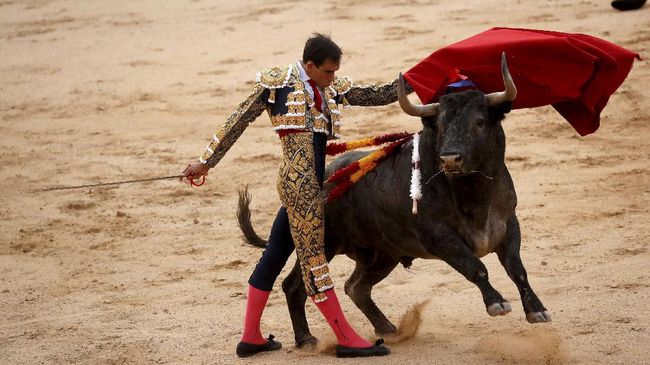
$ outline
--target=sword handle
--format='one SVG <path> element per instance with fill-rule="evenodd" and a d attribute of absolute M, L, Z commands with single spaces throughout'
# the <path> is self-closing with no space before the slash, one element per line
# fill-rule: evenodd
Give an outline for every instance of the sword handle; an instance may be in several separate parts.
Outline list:
<path fill-rule="evenodd" d="M 193 186 L 199 187 L 203 185 L 204 185 L 206 179 L 204 174 L 201 176 L 202 180 L 198 183 L 194 180 L 196 179 L 189 179 L 190 181 L 190 185 Z"/>

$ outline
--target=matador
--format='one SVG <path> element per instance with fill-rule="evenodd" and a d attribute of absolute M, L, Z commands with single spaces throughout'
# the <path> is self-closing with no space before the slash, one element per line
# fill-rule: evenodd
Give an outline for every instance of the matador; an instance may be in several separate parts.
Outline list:
<path fill-rule="evenodd" d="M 347 321 L 341 309 L 329 271 L 324 249 L 324 205 L 321 191 L 324 177 L 326 141 L 341 138 L 341 109 L 350 105 L 369 106 L 385 105 L 397 101 L 397 80 L 381 85 L 356 85 L 347 77 L 339 77 L 335 75 L 339 68 L 342 51 L 329 37 L 317 33 L 306 41 L 302 59 L 294 64 L 270 68 L 258 73 L 252 92 L 236 109 L 221 128 L 217 130 L 203 155 L 184 170 L 184 177 L 191 180 L 207 175 L 208 170 L 216 165 L 249 125 L 266 110 L 270 117 L 273 128 L 279 136 L 283 154 L 277 181 L 277 188 L 282 204 L 273 224 L 267 245 L 249 280 L 249 284 L 243 334 L 235 352 L 242 358 L 264 351 L 278 350 L 282 345 L 271 336 L 265 339 L 261 334 L 260 325 L 261 316 L 274 283 L 295 247 L 306 291 L 328 322 L 337 337 L 336 355 L 342 357 L 377 356 L 388 355 L 391 351 L 379 340 L 373 344 L 357 334 Z"/>

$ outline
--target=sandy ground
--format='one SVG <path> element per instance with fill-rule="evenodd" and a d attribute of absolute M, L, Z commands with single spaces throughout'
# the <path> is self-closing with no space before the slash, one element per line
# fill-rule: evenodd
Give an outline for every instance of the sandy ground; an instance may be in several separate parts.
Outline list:
<path fill-rule="evenodd" d="M 493 254 L 484 258 L 494 286 L 514 304 L 511 315 L 492 319 L 485 312 L 478 289 L 441 261 L 415 260 L 412 273 L 400 268 L 375 288 L 374 298 L 395 324 L 406 314 L 404 329 L 414 333 L 411 338 L 392 344 L 393 355 L 382 359 L 336 360 L 332 351 L 333 336 L 311 302 L 307 306 L 313 332 L 322 339 L 324 350 L 309 354 L 295 348 L 285 301 L 278 282 L 263 318 L 263 332 L 275 334 L 286 346 L 280 351 L 240 361 L 233 352 L 240 335 L 248 276 L 262 252 L 243 244 L 234 218 L 238 186 L 250 184 L 253 197 L 253 220 L 261 234 L 267 232 L 279 203 L 274 183 L 281 150 L 265 116 L 252 125 L 200 189 L 168 181 L 71 191 L 41 192 L 45 187 L 179 174 L 187 162 L 201 154 L 208 139 L 250 89 L 256 71 L 270 65 L 291 63 L 300 57 L 304 41 L 312 31 L 329 32 L 345 51 L 341 72 L 360 82 L 389 81 L 437 48 L 497 25 L 589 33 L 650 56 L 650 7 L 627 13 L 612 10 L 607 0 L 501 1 L 340 1 L 315 3 L 275 1 L 96 1 L 1 0 L 0 11 L 0 364 L 80 363 L 89 364 L 155 363 L 198 364 L 263 363 L 466 364 L 646 364 L 650 362 L 650 276 L 649 253 L 650 153 L 649 69 L 647 61 L 639 61 L 604 111 L 600 131 L 583 139 L 551 108 L 513 111 L 504 123 L 508 138 L 507 161 L 518 191 L 523 235 L 522 255 L 533 286 L 553 317 L 552 324 L 530 325 L 525 320 L 517 292 Z M 393 105 L 372 109 L 349 109 L 345 115 L 347 139 L 405 130 L 419 131 L 420 124 Z M 369 322 L 339 288 L 345 311 L 362 334 L 374 338 Z M 353 266 L 349 258 L 337 257 L 331 267 L 340 289 Z"/>

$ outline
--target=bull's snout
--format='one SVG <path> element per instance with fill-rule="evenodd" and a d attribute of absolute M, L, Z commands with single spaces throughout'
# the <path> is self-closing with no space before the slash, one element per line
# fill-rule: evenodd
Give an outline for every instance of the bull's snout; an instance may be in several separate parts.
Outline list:
<path fill-rule="evenodd" d="M 461 153 L 447 153 L 449 154 L 440 155 L 440 159 L 441 167 L 445 172 L 461 172 L 463 169 L 463 159 Z"/>

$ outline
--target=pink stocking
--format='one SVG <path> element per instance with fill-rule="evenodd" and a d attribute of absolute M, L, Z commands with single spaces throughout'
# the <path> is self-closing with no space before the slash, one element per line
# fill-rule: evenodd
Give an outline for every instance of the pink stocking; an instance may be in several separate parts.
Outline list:
<path fill-rule="evenodd" d="M 261 317 L 271 291 L 263 291 L 249 285 L 248 292 L 246 309 L 242 339 L 241 341 L 247 343 L 260 345 L 266 343 L 267 341 L 262 335 L 260 328 L 260 323 Z"/>
<path fill-rule="evenodd" d="M 339 345 L 348 347 L 363 348 L 371 347 L 373 344 L 358 335 L 347 321 L 343 313 L 336 295 L 333 289 L 323 292 L 327 296 L 327 300 L 315 304 L 328 322 L 335 334 Z"/>

